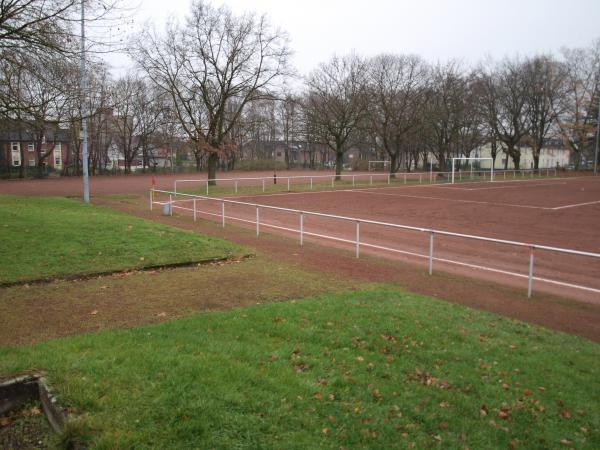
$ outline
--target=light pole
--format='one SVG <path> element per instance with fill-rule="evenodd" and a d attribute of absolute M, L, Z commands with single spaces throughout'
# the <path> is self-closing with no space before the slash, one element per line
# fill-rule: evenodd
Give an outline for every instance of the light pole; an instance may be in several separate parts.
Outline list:
<path fill-rule="evenodd" d="M 90 200 L 89 195 L 88 153 L 88 141 L 87 118 L 87 112 L 85 106 L 86 79 L 85 52 L 85 13 L 84 4 L 85 0 L 81 0 L 81 47 L 80 70 L 80 107 L 82 115 L 82 132 L 83 136 L 82 149 L 83 189 L 83 199 L 84 203 L 88 204 Z"/>

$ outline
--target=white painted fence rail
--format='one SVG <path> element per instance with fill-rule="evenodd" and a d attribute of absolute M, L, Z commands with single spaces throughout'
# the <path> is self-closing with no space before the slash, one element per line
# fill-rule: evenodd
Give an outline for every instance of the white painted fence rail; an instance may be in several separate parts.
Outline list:
<path fill-rule="evenodd" d="M 600 294 L 600 289 L 534 276 L 535 249 L 558 253 L 593 258 L 600 260 L 600 253 L 589 252 L 510 240 L 500 239 L 412 226 L 317 212 L 246 202 L 236 200 L 181 193 L 177 194 L 188 200 L 174 200 L 174 192 L 155 189 L 150 189 L 150 210 L 153 204 L 169 204 L 169 209 L 171 216 L 174 208 L 191 211 L 195 214 L 203 212 L 196 210 L 195 201 L 200 200 L 221 203 L 221 214 L 204 213 L 215 216 L 220 216 L 222 226 L 225 227 L 225 204 L 239 205 L 256 208 L 256 221 L 237 217 L 227 217 L 233 220 L 255 224 L 257 237 L 261 226 L 295 232 L 299 233 L 300 245 L 303 245 L 305 235 L 347 243 L 355 245 L 355 257 L 359 258 L 361 246 L 420 257 L 428 258 L 429 267 L 429 274 L 433 273 L 433 261 L 437 260 L 443 262 L 522 278 L 526 277 L 528 281 L 528 297 L 531 297 L 533 290 L 533 281 L 536 280 L 564 287 L 579 289 Z M 516 247 L 529 249 L 529 269 L 527 275 L 494 268 L 434 257 L 434 235 L 446 236 L 475 241 L 480 241 Z M 407 251 L 364 242 L 360 242 L 360 224 L 369 224 L 404 230 L 420 232 L 429 234 L 429 250 L 427 255 Z M 356 223 L 356 235 L 354 240 L 312 232 L 307 232 L 304 228 L 304 216 L 312 216 Z M 299 229 L 289 228 L 260 221 L 260 213 L 262 209 L 280 211 L 299 215 Z M 177 205 L 178 202 L 184 202 L 194 200 L 194 209 Z M 155 201 L 156 193 L 168 196 L 169 200 L 164 202 Z"/>
<path fill-rule="evenodd" d="M 316 175 L 249 177 L 202 179 L 179 179 L 174 181 L 173 190 L 173 195 L 177 196 L 181 191 L 180 185 L 185 184 L 203 185 L 206 195 L 209 195 L 211 183 L 226 182 L 233 183 L 234 192 L 238 194 L 240 182 L 253 181 L 261 182 L 254 185 L 250 184 L 246 186 L 262 187 L 262 192 L 266 192 L 267 183 L 277 184 L 283 182 L 289 192 L 295 180 L 302 180 L 309 185 L 311 190 L 314 188 L 314 181 L 324 180 L 334 189 L 336 181 L 343 180 L 352 181 L 353 187 L 359 182 L 367 182 L 371 185 L 378 181 L 389 184 L 394 180 L 406 184 L 410 181 L 429 184 L 450 183 L 456 178 L 460 181 L 473 180 L 479 181 L 484 180 L 492 181 L 501 177 L 505 180 L 538 176 L 556 176 L 557 172 L 556 168 L 540 169 L 501 170 L 495 169 L 493 180 L 491 171 L 482 169 L 465 171 L 431 172 L 398 172 L 393 175 L 389 173 L 375 173 L 369 172 L 344 174 Z"/>

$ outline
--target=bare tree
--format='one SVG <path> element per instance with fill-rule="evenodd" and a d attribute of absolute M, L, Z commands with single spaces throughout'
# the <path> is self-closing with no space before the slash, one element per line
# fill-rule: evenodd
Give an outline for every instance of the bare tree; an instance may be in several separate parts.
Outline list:
<path fill-rule="evenodd" d="M 565 71 L 563 65 L 548 56 L 537 56 L 525 62 L 525 70 L 528 84 L 527 97 L 527 107 L 526 111 L 530 128 L 527 140 L 532 149 L 534 169 L 539 169 L 539 160 L 541 151 L 551 130 L 561 113 L 561 105 L 563 104 Z"/>
<path fill-rule="evenodd" d="M 369 61 L 369 74 L 370 112 L 370 129 L 373 135 L 373 140 L 377 147 L 386 153 L 390 159 L 390 172 L 392 176 L 398 170 L 401 160 L 402 150 L 407 148 L 407 136 L 415 127 L 421 118 L 421 105 L 427 93 L 428 71 L 427 66 L 420 57 L 384 54 L 373 58 Z"/>
<path fill-rule="evenodd" d="M 431 82 L 428 96 L 424 106 L 424 112 L 423 116 L 424 124 L 425 142 L 429 149 L 436 157 L 441 171 L 445 171 L 447 166 L 447 160 L 458 153 L 457 146 L 459 134 L 465 125 L 465 104 L 464 99 L 468 92 L 467 82 L 457 62 L 451 61 L 445 64 L 439 64 L 432 69 Z"/>
<path fill-rule="evenodd" d="M 202 0 L 195 0 L 184 26 L 169 25 L 164 36 L 158 36 L 154 33 L 144 32 L 139 38 L 132 53 L 138 64 L 156 85 L 171 97 L 182 128 L 196 147 L 196 161 L 199 169 L 202 154 L 208 154 L 208 178 L 215 179 L 218 160 L 226 140 L 235 124 L 240 120 L 244 108 L 250 102 L 267 96 L 275 81 L 287 73 L 289 52 L 286 34 L 271 27 L 264 16 L 258 17 L 253 14 L 236 16 L 226 7 L 216 8 Z M 234 101 L 235 108 L 227 107 Z"/>
<path fill-rule="evenodd" d="M 149 164 L 149 148 L 153 135 L 157 129 L 162 110 L 161 100 L 159 96 L 154 94 L 151 88 L 147 85 L 146 81 L 138 76 L 130 74 L 118 80 L 113 87 L 113 99 L 115 115 L 113 120 L 118 146 L 124 157 L 125 173 L 130 173 L 133 161 L 141 156 L 144 170 Z"/>
<path fill-rule="evenodd" d="M 306 104 L 311 119 L 317 126 L 318 137 L 329 146 L 336 154 L 336 178 L 340 179 L 343 163 L 343 155 L 351 146 L 359 128 L 366 120 L 368 110 L 365 91 L 367 68 L 365 61 L 354 54 L 344 57 L 334 57 L 327 63 L 323 63 L 312 73 L 307 81 L 308 94 Z"/>
<path fill-rule="evenodd" d="M 286 169 L 290 169 L 290 153 L 291 147 L 294 143 L 294 137 L 297 133 L 299 124 L 298 115 L 299 111 L 298 104 L 298 99 L 288 92 L 284 94 L 283 98 L 278 102 L 277 109 L 277 113 L 281 134 L 283 138 Z"/>
<path fill-rule="evenodd" d="M 530 118 L 527 113 L 529 85 L 526 74 L 526 65 L 516 58 L 511 60 L 506 59 L 496 68 L 495 75 L 496 96 L 497 118 L 494 125 L 496 137 L 506 146 L 505 151 L 512 160 L 515 168 L 519 170 L 521 153 L 520 146 L 524 137 L 528 135 L 531 125 Z"/>
<path fill-rule="evenodd" d="M 565 93 L 561 105 L 561 110 L 557 117 L 557 124 L 566 146 L 573 152 L 575 169 L 578 169 L 582 161 L 582 157 L 593 141 L 594 124 L 597 120 L 594 113 L 597 109 L 598 99 L 600 92 L 600 39 L 589 48 L 562 49 L 562 54 L 565 66 Z"/>

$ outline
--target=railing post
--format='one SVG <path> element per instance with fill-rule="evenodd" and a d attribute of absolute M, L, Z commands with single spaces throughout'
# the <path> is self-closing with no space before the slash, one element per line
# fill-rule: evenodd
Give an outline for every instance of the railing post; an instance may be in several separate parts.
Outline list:
<path fill-rule="evenodd" d="M 352 184 L 354 188 L 355 186 L 355 177 L 356 176 L 352 175 Z"/>
<path fill-rule="evenodd" d="M 265 180 L 263 177 L 262 182 L 262 191 L 264 194 L 265 190 Z"/>
<path fill-rule="evenodd" d="M 197 216 L 196 204 L 196 200 L 194 197 L 193 202 L 193 221 L 196 222 Z"/>
<path fill-rule="evenodd" d="M 303 231 L 304 225 L 304 218 L 303 220 L 304 215 L 303 212 L 300 212 L 300 245 L 303 246 L 303 239 L 304 229 Z"/>
<path fill-rule="evenodd" d="M 235 180 L 235 194 L 239 193 L 238 192 L 238 180 Z"/>
<path fill-rule="evenodd" d="M 372 187 L 373 182 L 373 178 L 371 174 L 370 179 L 370 184 Z"/>
<path fill-rule="evenodd" d="M 210 194 L 209 193 L 209 182 L 207 179 L 206 184 L 206 195 Z"/>
<path fill-rule="evenodd" d="M 173 214 L 173 209 L 172 196 L 173 195 L 169 194 L 169 215 L 172 216 Z"/>
<path fill-rule="evenodd" d="M 225 203 L 223 200 L 221 203 L 221 207 L 222 223 L 222 227 L 225 227 Z"/>
<path fill-rule="evenodd" d="M 290 177 L 288 177 L 287 180 L 287 191 L 290 192 Z"/>
<path fill-rule="evenodd" d="M 150 189 L 149 194 L 149 201 L 150 211 L 154 210 L 153 209 L 153 189 Z"/>
<path fill-rule="evenodd" d="M 407 182 L 406 172 L 405 174 L 404 172 L 404 184 L 408 183 Z"/>
<path fill-rule="evenodd" d="M 429 275 L 432 275 L 433 261 L 433 249 L 434 233 L 432 230 L 430 233 L 429 252 Z"/>
<path fill-rule="evenodd" d="M 310 188 L 312 191 L 313 187 L 313 179 L 311 176 L 310 181 Z"/>
<path fill-rule="evenodd" d="M 358 221 L 356 221 L 356 258 L 359 258 L 360 252 L 360 222 Z"/>
<path fill-rule="evenodd" d="M 419 174 L 419 184 L 422 184 L 422 174 Z"/>
<path fill-rule="evenodd" d="M 391 181 L 391 176 L 389 172 L 387 175 L 387 184 L 390 185 Z"/>
<path fill-rule="evenodd" d="M 334 183 L 335 177 L 332 177 L 331 184 L 332 189 L 334 187 Z"/>
<path fill-rule="evenodd" d="M 534 263 L 534 246 L 530 246 L 529 270 L 528 279 L 528 298 L 531 298 L 532 294 L 533 273 Z"/>
<path fill-rule="evenodd" d="M 256 210 L 256 233 L 257 237 L 259 236 L 260 232 L 260 215 L 259 211 L 260 209 L 257 205 Z"/>

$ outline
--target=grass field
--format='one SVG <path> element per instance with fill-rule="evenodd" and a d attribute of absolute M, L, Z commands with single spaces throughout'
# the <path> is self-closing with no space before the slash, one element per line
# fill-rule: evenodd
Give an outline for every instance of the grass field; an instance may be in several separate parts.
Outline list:
<path fill-rule="evenodd" d="M 136 329 L 84 335 L 24 348 L 0 350 L 0 376 L 36 369 L 46 370 L 61 401 L 78 412 L 78 418 L 70 427 L 67 434 L 86 434 L 92 448 L 571 448 L 600 448 L 600 347 L 589 341 L 382 286 L 359 292 L 339 294 L 207 314 Z"/>
<path fill-rule="evenodd" d="M 39 198 L 0 196 L 0 214 L 2 224 L 0 230 L 0 246 L 2 253 L 0 260 L 0 283 L 8 283 L 37 280 L 63 276 L 84 275 L 180 263 L 195 262 L 240 255 L 247 253 L 242 247 L 213 238 L 201 236 L 120 213 L 106 208 L 82 204 L 77 201 L 64 198 Z"/>

